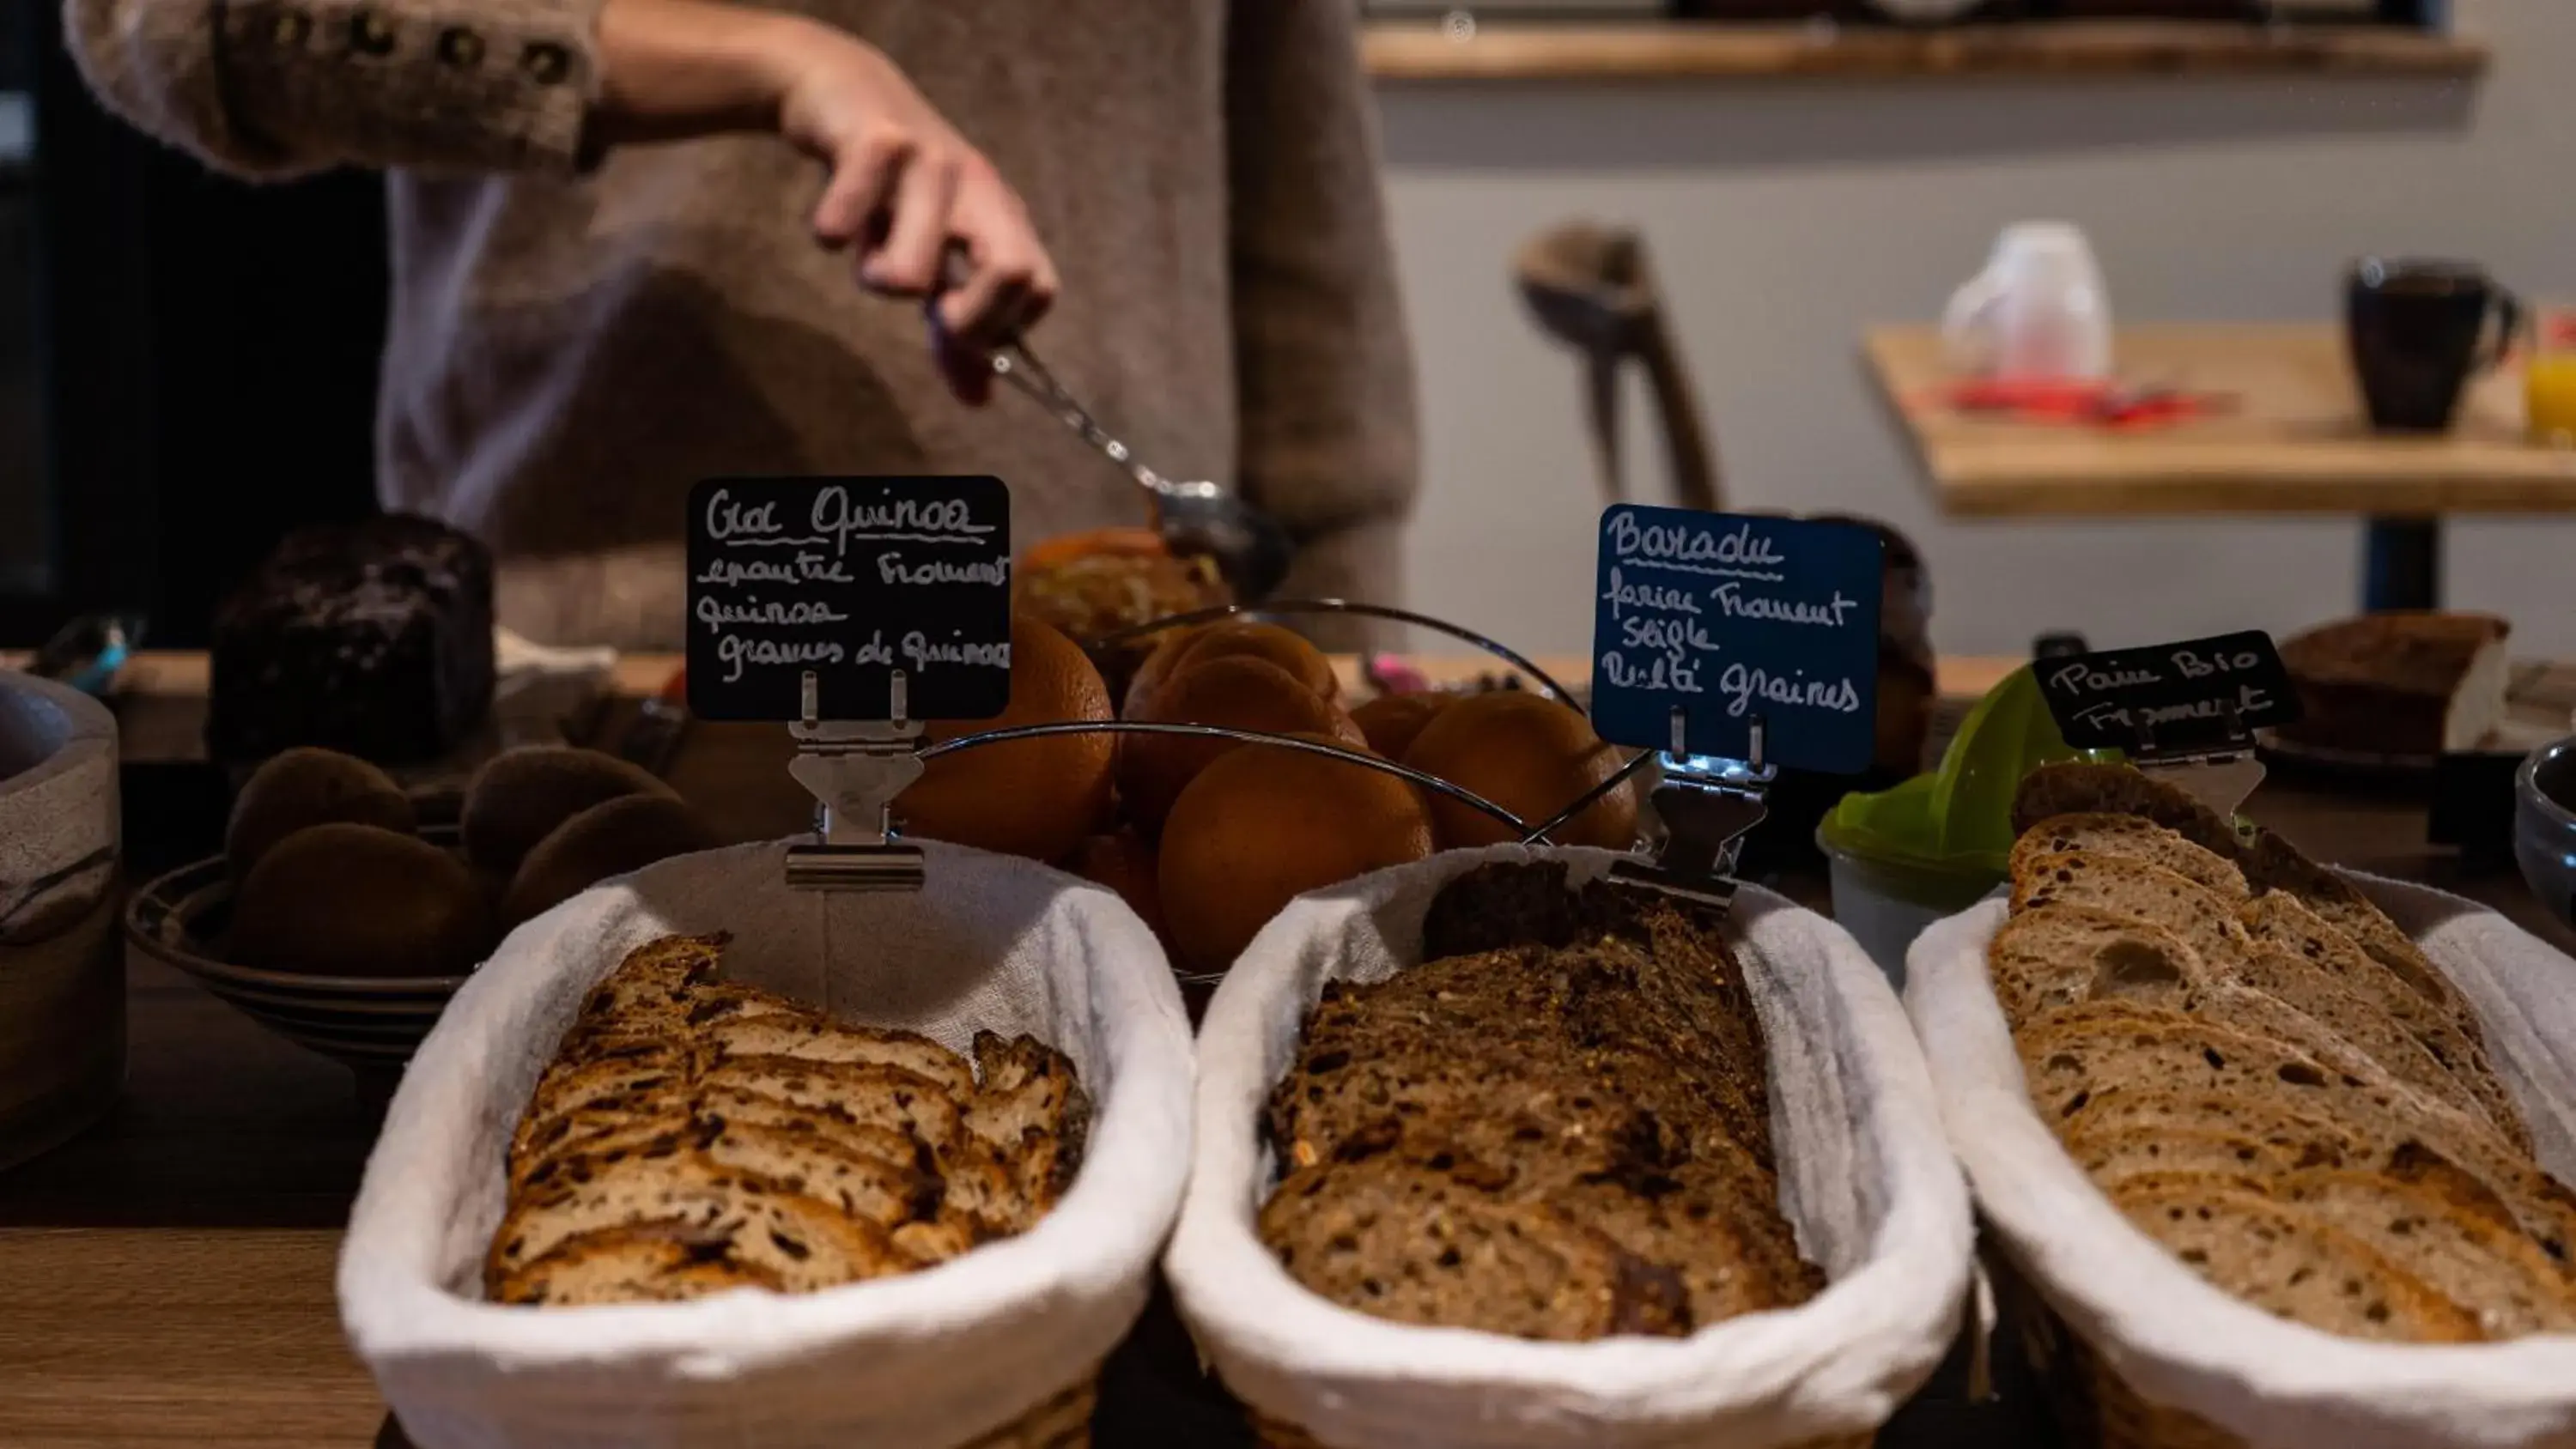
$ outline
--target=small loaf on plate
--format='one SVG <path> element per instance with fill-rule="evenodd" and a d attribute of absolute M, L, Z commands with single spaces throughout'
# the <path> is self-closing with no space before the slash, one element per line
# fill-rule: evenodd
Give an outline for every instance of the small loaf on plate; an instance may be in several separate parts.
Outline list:
<path fill-rule="evenodd" d="M 676 1300 L 745 1287 L 799 1293 L 927 1268 L 1032 1226 L 1062 1194 L 1079 1162 L 1089 1108 L 1070 1061 L 1033 1038 L 977 1034 L 973 1063 L 917 1033 L 843 1025 L 780 997 L 720 980 L 723 937 L 667 937 L 638 948 L 590 995 L 535 1092 L 508 1151 L 509 1206 L 486 1259 L 486 1293 L 497 1302 L 563 1306 Z"/>
<path fill-rule="evenodd" d="M 2472 1342 L 2576 1329 L 2576 1194 L 2538 1168 L 2523 1117 L 2487 1056 L 2477 1017 L 2444 975 L 2354 887 L 2266 833 L 2238 828 L 2181 794 L 2122 767 L 2064 764 L 2034 773 L 2017 802 L 2011 914 L 1988 948 L 1989 979 L 2015 1038 L 2033 1105 L 2081 1167 L 2135 1225 L 2217 1287 L 2274 1314 L 2352 1338 L 2415 1343 Z"/>
<path fill-rule="evenodd" d="M 1744 979 L 1711 918 L 1664 897 L 1598 883 L 1570 891 L 1563 864 L 1483 866 L 1446 886 L 1428 913 L 1424 964 L 1371 986 L 1329 982 L 1308 1020 L 1299 1058 L 1272 1095 L 1268 1121 L 1286 1173 L 1258 1217 L 1260 1237 L 1301 1285 L 1346 1307 L 1406 1324 L 1470 1328 L 1540 1341 L 1583 1341 L 1624 1334 L 1681 1337 L 1739 1314 L 1803 1303 L 1823 1286 L 1778 1207 L 1765 1045 Z"/>

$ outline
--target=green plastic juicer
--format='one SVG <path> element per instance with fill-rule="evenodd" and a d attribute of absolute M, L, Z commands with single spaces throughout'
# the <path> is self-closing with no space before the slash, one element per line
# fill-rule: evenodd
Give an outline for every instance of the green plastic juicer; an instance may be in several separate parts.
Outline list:
<path fill-rule="evenodd" d="M 2068 746 L 2047 709 L 2030 666 L 2009 674 L 1976 704 L 1949 744 L 1937 769 L 1879 793 L 1847 795 L 1823 821 L 1816 837 L 1831 864 L 1834 915 L 1902 990 L 1905 952 L 1924 927 L 1975 904 L 2006 881 L 2014 837 L 2010 810 L 2021 779 L 2043 764 L 2072 760 L 2118 761 L 2117 751 L 2078 751 Z"/>

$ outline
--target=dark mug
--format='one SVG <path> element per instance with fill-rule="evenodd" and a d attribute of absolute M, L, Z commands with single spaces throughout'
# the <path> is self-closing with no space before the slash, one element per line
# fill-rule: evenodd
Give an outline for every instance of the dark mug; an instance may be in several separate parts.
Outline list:
<path fill-rule="evenodd" d="M 2472 263 L 2370 259 L 2354 267 L 2347 284 L 2347 330 L 2351 359 L 2371 425 L 2380 431 L 2430 433 L 2449 429 L 2469 378 L 2500 363 L 2521 327 L 2525 311 L 2521 302 Z"/>

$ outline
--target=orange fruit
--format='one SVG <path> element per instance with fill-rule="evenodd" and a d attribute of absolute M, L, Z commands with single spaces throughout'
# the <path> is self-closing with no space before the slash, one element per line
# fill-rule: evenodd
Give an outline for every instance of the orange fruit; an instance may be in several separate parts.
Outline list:
<path fill-rule="evenodd" d="M 1331 737 L 1352 748 L 1365 748 L 1365 737 L 1339 706 L 1320 697 L 1275 664 L 1251 657 L 1226 657 L 1187 667 L 1159 690 L 1138 718 L 1148 722 L 1205 724 L 1278 734 L 1309 733 Z M 1244 746 L 1238 741 L 1138 734 L 1127 737 L 1118 757 L 1118 784 L 1128 822 L 1149 834 L 1157 833 L 1185 786 L 1215 759 Z"/>
<path fill-rule="evenodd" d="M 1375 752 L 1391 760 L 1401 760 L 1423 728 L 1458 697 L 1439 690 L 1385 695 L 1367 701 L 1351 712 Z"/>
<path fill-rule="evenodd" d="M 1119 895 L 1159 938 L 1166 930 L 1159 896 L 1157 853 L 1154 846 L 1131 831 L 1087 837 L 1076 849 L 1067 864 L 1071 872 Z"/>
<path fill-rule="evenodd" d="M 1227 968 L 1267 922 L 1296 897 L 1375 870 L 1421 860 L 1434 849 L 1430 816 L 1418 791 L 1407 781 L 1368 768 L 1280 747 L 1248 744 L 1208 765 L 1183 791 L 1166 824 L 1160 857 L 1159 884 L 1171 945 L 1183 966 L 1207 973 Z M 1337 735 L 1301 734 L 1300 738 L 1349 747 Z"/>
<path fill-rule="evenodd" d="M 1443 710 L 1420 731 L 1401 762 L 1474 793 L 1516 815 L 1534 828 L 1616 773 L 1625 760 L 1619 751 L 1599 738 L 1586 718 L 1566 705 L 1530 692 L 1495 691 L 1463 698 Z M 1553 843 L 1625 850 L 1634 844 L 1638 808 L 1632 779 L 1552 834 Z M 1433 793 L 1429 803 L 1443 848 L 1468 848 L 1504 843 L 1514 838 L 1504 824 L 1464 804 Z"/>
<path fill-rule="evenodd" d="M 1155 636 L 1152 650 L 1131 677 L 1123 699 L 1122 718 L 1135 718 L 1198 641 L 1206 625 L 1170 628 Z"/>
<path fill-rule="evenodd" d="M 1115 736 L 1103 733 L 1042 738 L 985 746 L 931 760 L 922 776 L 896 800 L 896 813 L 909 834 L 1050 862 L 1067 856 L 1106 816 L 1114 774 Z M 989 721 L 935 722 L 924 730 L 929 741 L 1021 725 L 1080 721 L 1103 722 L 1113 718 L 1107 688 L 1084 651 L 1061 632 L 1026 615 L 1013 618 L 1010 701 L 1003 715 Z"/>
<path fill-rule="evenodd" d="M 1161 536 L 1152 529 L 1139 527 L 1109 527 L 1062 535 L 1036 543 L 1024 553 L 1021 563 L 1025 569 L 1050 569 L 1084 558 L 1105 557 L 1159 558 L 1168 556 L 1168 550 Z"/>

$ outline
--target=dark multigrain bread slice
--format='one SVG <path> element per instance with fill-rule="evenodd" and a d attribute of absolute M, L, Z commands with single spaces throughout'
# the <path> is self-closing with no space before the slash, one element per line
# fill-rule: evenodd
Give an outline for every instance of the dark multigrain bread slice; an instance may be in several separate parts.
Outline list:
<path fill-rule="evenodd" d="M 2359 1239 L 2296 1208 L 2229 1182 L 2138 1179 L 2117 1187 L 2110 1196 L 2129 1219 L 2212 1285 L 2274 1315 L 2346 1337 L 2406 1343 L 2472 1342 L 2480 1336 L 2476 1317 Z"/>
<path fill-rule="evenodd" d="M 2180 834 L 2141 816 L 2118 814 L 2062 815 L 2042 821 L 2020 836 L 2012 853 L 2009 873 L 2018 878 L 2039 857 L 2080 851 L 2135 859 L 2176 872 L 2231 903 L 2249 899 L 2250 892 L 2242 872 L 2225 857 L 2193 843 Z"/>
<path fill-rule="evenodd" d="M 2235 821 L 2222 816 L 2186 792 L 2152 779 L 2129 766 L 2065 762 L 2042 766 L 2028 774 L 2018 787 L 2012 809 L 2012 825 L 2017 838 L 2055 817 L 2104 814 L 2136 816 L 2173 831 L 2192 844 L 2230 861 L 2239 861 L 2246 831 Z"/>
<path fill-rule="evenodd" d="M 1598 929 L 1598 922 L 1587 913 L 1585 900 L 1569 887 L 1567 867 L 1561 861 L 1524 864 L 1495 864 L 1478 867 L 1450 881 L 1437 893 L 1424 918 L 1422 959 L 1427 962 L 1531 946 L 1561 948 Z"/>
<path fill-rule="evenodd" d="M 559 1307 L 681 1301 L 746 1288 L 780 1291 L 785 1287 L 777 1275 L 734 1258 L 731 1231 L 688 1233 L 649 1228 L 616 1228 L 578 1235 L 496 1283 L 491 1297 L 503 1304 Z"/>
<path fill-rule="evenodd" d="M 1599 1230 L 1540 1203 L 1500 1203 L 1449 1175 L 1382 1157 L 1358 1163 L 1329 1163 L 1294 1174 L 1280 1186 L 1260 1215 L 1259 1232 L 1290 1275 L 1310 1290 L 1345 1307 L 1402 1323 L 1467 1328 L 1537 1340 L 1582 1341 L 1620 1333 L 1683 1337 L 1693 1329 L 1688 1289 L 1675 1269 L 1630 1255 Z"/>
<path fill-rule="evenodd" d="M 692 1034 L 705 1050 L 718 1057 L 780 1056 L 816 1062 L 897 1067 L 932 1080 L 962 1100 L 976 1087 L 973 1072 L 964 1059 L 927 1037 L 907 1031 L 842 1025 L 811 1017 L 801 1019 L 762 1017 L 715 1022 Z"/>

